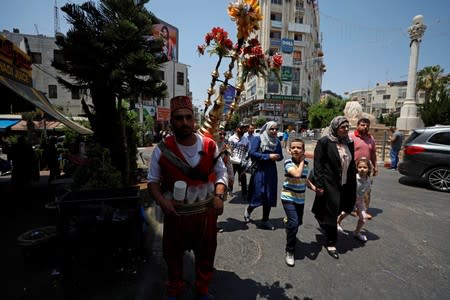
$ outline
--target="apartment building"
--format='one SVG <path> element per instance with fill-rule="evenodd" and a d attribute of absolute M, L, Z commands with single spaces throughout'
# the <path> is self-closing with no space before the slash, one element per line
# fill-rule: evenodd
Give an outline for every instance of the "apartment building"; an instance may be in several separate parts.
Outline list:
<path fill-rule="evenodd" d="M 51 66 L 52 61 L 58 57 L 58 49 L 55 43 L 56 38 L 46 36 L 41 34 L 33 35 L 20 33 L 19 29 L 13 29 L 13 31 L 4 30 L 0 33 L 30 55 L 32 62 L 32 86 L 43 93 L 58 110 L 69 116 L 77 116 L 82 114 L 82 110 L 81 99 L 84 98 L 89 104 L 91 101 L 88 91 L 80 89 L 71 91 L 64 88 L 57 80 L 57 76 L 61 76 L 70 82 L 70 79 L 60 74 L 56 69 Z"/>
<path fill-rule="evenodd" d="M 267 78 L 253 77 L 246 82 L 246 89 L 239 106 L 239 113 L 244 120 L 254 122 L 259 118 L 277 121 L 280 125 L 280 129 L 291 129 L 298 130 L 306 125 L 307 116 L 306 103 L 311 104 L 319 101 L 323 74 L 326 70 L 323 61 L 323 53 L 321 45 L 320 23 L 318 1 L 304 0 L 270 0 L 261 2 L 261 12 L 265 17 L 257 34 L 261 43 L 263 50 L 272 54 L 277 52 L 283 55 L 283 65 L 281 71 L 281 85 L 274 75 Z"/>
<path fill-rule="evenodd" d="M 89 104 L 93 103 L 88 90 L 68 90 L 58 83 L 57 76 L 61 76 L 65 79 L 70 82 L 70 79 L 66 77 L 56 70 L 51 64 L 53 60 L 58 58 L 58 49 L 55 43 L 56 38 L 47 36 L 40 34 L 35 35 L 20 33 L 20 29 L 13 29 L 13 31 L 3 30 L 0 34 L 4 36 L 18 47 L 22 49 L 30 55 L 32 62 L 32 86 L 43 93 L 50 101 L 53 106 L 67 116 L 77 116 L 83 113 L 80 99 L 84 99 Z M 169 119 L 169 99 L 176 95 L 190 95 L 188 73 L 188 65 L 178 62 L 178 47 L 177 43 L 178 37 L 178 29 L 167 23 L 161 21 L 161 24 L 156 24 L 151 35 L 158 35 L 161 28 L 164 26 L 169 29 L 170 36 L 173 40 L 173 49 L 174 57 L 166 62 L 162 64 L 161 75 L 168 88 L 166 97 L 161 99 L 154 99 L 150 97 L 143 96 L 138 106 L 142 117 L 148 113 L 155 118 L 156 124 L 161 123 L 161 127 L 166 127 Z"/>
<path fill-rule="evenodd" d="M 349 98 L 351 99 L 355 97 L 363 108 L 364 112 L 370 113 L 378 117 L 382 114 L 385 115 L 391 113 L 395 113 L 399 114 L 406 97 L 407 81 L 396 81 L 398 82 L 377 83 L 375 87 L 370 87 L 367 89 L 356 90 L 349 93 Z M 420 91 L 416 95 L 418 104 L 424 103 L 425 99 L 425 93 Z"/>

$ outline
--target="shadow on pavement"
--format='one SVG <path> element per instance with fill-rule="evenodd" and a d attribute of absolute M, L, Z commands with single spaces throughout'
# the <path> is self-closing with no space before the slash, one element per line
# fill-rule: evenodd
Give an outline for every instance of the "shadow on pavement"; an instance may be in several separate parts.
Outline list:
<path fill-rule="evenodd" d="M 216 270 L 214 276 L 210 291 L 215 300 L 224 300 L 247 299 L 271 299 L 284 300 L 291 299 L 298 300 L 302 299 L 306 300 L 311 298 L 307 297 L 301 298 L 294 296 L 293 298 L 286 295 L 286 291 L 294 287 L 289 283 L 281 283 L 278 281 L 271 283 L 264 282 L 264 283 L 259 282 L 249 279 L 242 279 L 232 272 L 221 270 Z"/>
<path fill-rule="evenodd" d="M 403 176 L 399 178 L 398 181 L 400 184 L 418 188 L 424 188 L 429 189 L 431 190 L 428 185 L 426 180 L 422 178 L 418 178 L 406 176 Z"/>

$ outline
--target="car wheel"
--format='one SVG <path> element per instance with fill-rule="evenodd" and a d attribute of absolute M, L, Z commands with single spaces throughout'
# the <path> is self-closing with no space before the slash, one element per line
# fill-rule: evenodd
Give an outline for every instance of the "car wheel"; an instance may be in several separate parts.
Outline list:
<path fill-rule="evenodd" d="M 450 192 L 450 169 L 446 167 L 438 167 L 430 170 L 427 174 L 427 180 L 430 186 L 434 189 L 440 191 L 446 192 Z"/>

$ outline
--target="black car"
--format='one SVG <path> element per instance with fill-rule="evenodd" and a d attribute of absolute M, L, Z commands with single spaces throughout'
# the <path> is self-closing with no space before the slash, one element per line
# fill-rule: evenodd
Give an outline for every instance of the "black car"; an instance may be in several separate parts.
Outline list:
<path fill-rule="evenodd" d="M 399 163 L 398 170 L 400 174 L 408 176 L 425 178 L 431 188 L 439 191 L 450 192 L 450 126 L 437 125 L 430 127 L 422 128 L 414 130 L 404 144 L 404 152 L 403 161 Z"/>

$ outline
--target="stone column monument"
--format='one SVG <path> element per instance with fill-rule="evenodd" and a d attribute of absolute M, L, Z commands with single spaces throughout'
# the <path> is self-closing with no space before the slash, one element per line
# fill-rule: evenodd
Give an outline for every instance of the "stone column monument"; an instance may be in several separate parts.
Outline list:
<path fill-rule="evenodd" d="M 400 116 L 397 120 L 397 128 L 401 130 L 409 130 L 415 128 L 419 128 L 424 126 L 423 122 L 417 114 L 416 97 L 416 88 L 417 70 L 419 51 L 419 46 L 423 35 L 426 29 L 426 26 L 423 22 L 423 15 L 418 15 L 413 18 L 412 24 L 408 29 L 410 40 L 410 57 L 408 75 L 407 89 L 406 98 L 400 112 Z"/>

